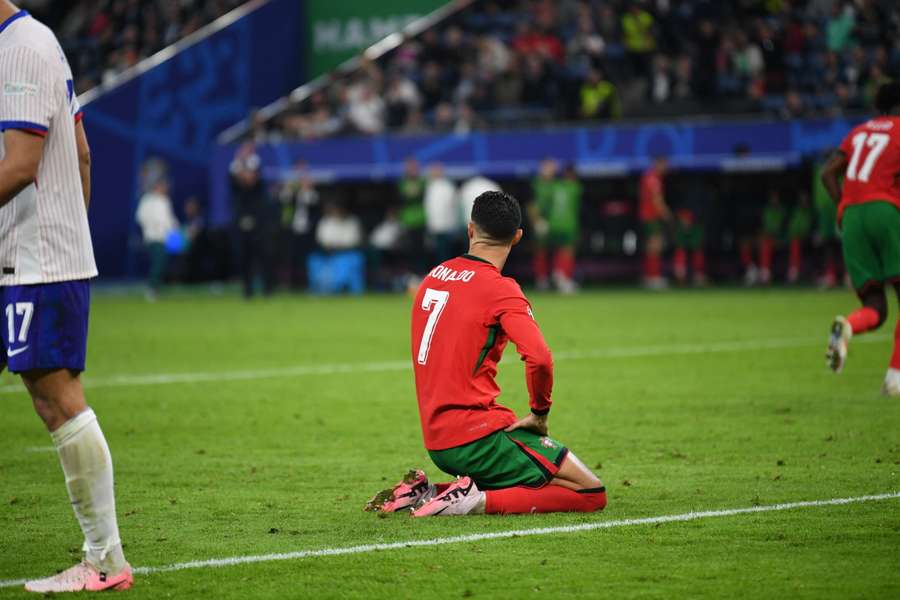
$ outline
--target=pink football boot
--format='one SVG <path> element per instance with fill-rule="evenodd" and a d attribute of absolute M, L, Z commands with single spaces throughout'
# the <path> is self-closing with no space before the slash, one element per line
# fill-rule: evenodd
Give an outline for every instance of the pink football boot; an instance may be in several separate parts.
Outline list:
<path fill-rule="evenodd" d="M 421 470 L 410 470 L 399 483 L 392 488 L 383 490 L 375 495 L 366 505 L 364 510 L 378 512 L 395 512 L 414 509 L 415 507 L 428 491 L 430 486 L 426 474 Z"/>
<path fill-rule="evenodd" d="M 479 490 L 472 479 L 468 477 L 463 477 L 451 485 L 442 493 L 429 500 L 413 512 L 413 517 L 459 515 L 483 513 L 484 507 L 485 493 Z"/>
<path fill-rule="evenodd" d="M 110 576 L 103 572 L 97 570 L 86 562 L 82 562 L 54 576 L 42 579 L 30 581 L 25 584 L 25 591 L 47 594 L 52 593 L 89 591 L 93 592 L 113 590 L 120 591 L 130 589 L 133 584 L 132 568 L 127 564 L 116 576 Z"/>

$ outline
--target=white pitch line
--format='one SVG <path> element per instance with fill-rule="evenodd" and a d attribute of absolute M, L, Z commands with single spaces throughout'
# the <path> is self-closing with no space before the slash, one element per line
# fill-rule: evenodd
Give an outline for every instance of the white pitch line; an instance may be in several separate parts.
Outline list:
<path fill-rule="evenodd" d="M 834 506 L 896 499 L 900 499 L 900 491 L 881 494 L 822 500 L 802 501 L 742 508 L 714 510 L 652 517 L 601 521 L 575 525 L 513 530 L 418 540 L 299 551 L 192 561 L 155 567 L 138 567 L 134 569 L 134 574 L 147 575 L 193 569 L 216 568 L 248 564 L 346 555 L 463 543 L 532 536 L 574 533 L 623 527 L 692 521 L 701 519 L 773 512 L 807 508 Z M 0 588 L 24 585 L 25 579 L 0 580 Z"/>
<path fill-rule="evenodd" d="M 82 381 L 85 388 L 135 387 L 174 384 L 212 382 L 225 382 L 324 375 L 407 371 L 411 368 L 408 359 L 363 363 L 340 363 L 283 367 L 253 370 L 144 374 L 127 374 L 93 378 L 86 375 Z M 764 339 L 626 347 L 612 347 L 594 350 L 574 351 L 563 351 L 554 353 L 554 361 L 604 359 L 623 359 L 670 355 L 684 355 L 726 352 L 737 352 L 809 346 L 823 342 L 821 338 L 774 338 Z M 882 342 L 890 338 L 882 334 L 869 336 L 855 340 L 853 344 Z M 24 393 L 22 386 L 14 385 L 0 386 L 0 394 Z"/>

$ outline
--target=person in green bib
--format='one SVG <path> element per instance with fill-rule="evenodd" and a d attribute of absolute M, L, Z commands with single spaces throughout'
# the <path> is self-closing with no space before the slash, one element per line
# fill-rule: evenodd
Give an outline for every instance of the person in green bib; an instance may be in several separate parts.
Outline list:
<path fill-rule="evenodd" d="M 776 247 L 780 244 L 783 238 L 785 222 L 787 215 L 781 200 L 780 193 L 776 190 L 772 190 L 769 195 L 769 199 L 763 210 L 762 219 L 762 231 L 759 244 L 759 282 L 763 285 L 771 284 L 773 259 Z"/>
<path fill-rule="evenodd" d="M 404 161 L 404 172 L 397 185 L 398 194 L 400 202 L 399 220 L 404 232 L 403 251 L 405 264 L 416 273 L 422 273 L 425 269 L 424 259 L 425 255 L 423 251 L 425 219 L 424 197 L 426 182 L 420 171 L 419 165 L 415 158 L 409 157 Z"/>
<path fill-rule="evenodd" d="M 789 263 L 787 277 L 787 282 L 791 284 L 797 283 L 799 279 L 802 263 L 803 248 L 809 238 L 812 229 L 813 217 L 808 192 L 801 192 L 796 205 L 793 209 L 788 221 L 787 232 L 789 251 Z"/>
<path fill-rule="evenodd" d="M 533 185 L 534 200 L 530 208 L 530 215 L 536 235 L 536 247 L 534 259 L 534 268 L 536 283 L 539 289 L 550 289 L 550 270 L 548 256 L 552 251 L 553 259 L 552 282 L 561 293 L 572 293 L 578 290 L 574 278 L 576 249 L 579 232 L 581 204 L 583 189 L 573 165 L 567 166 L 562 177 L 557 177 L 557 164 L 553 159 L 547 159 L 542 163 L 539 175 Z"/>

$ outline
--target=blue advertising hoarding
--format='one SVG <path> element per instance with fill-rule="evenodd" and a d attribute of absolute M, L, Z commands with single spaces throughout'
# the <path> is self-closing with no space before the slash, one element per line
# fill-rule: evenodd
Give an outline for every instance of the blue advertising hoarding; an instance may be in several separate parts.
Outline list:
<path fill-rule="evenodd" d="M 405 157 L 414 157 L 422 163 L 440 161 L 449 175 L 460 178 L 476 174 L 499 178 L 532 176 L 543 158 L 550 156 L 564 162 L 573 163 L 583 176 L 619 176 L 642 170 L 657 155 L 667 155 L 674 169 L 728 171 L 763 171 L 782 170 L 799 164 L 804 157 L 835 147 L 859 119 L 832 120 L 711 122 L 707 123 L 651 123 L 616 125 L 593 125 L 552 130 L 404 136 L 396 135 L 334 139 L 259 146 L 257 151 L 262 160 L 265 179 L 274 182 L 289 176 L 298 161 L 304 161 L 315 179 L 326 182 L 391 180 L 400 176 Z M 230 220 L 228 180 L 228 168 L 235 146 L 217 146 L 210 172 L 210 218 L 213 223 L 224 224 Z M 738 146 L 745 146 L 750 153 L 739 157 L 734 154 Z"/>

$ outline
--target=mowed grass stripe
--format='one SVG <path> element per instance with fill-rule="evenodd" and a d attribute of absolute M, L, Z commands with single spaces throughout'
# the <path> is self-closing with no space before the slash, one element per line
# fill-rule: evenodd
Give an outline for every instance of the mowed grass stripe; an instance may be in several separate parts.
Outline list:
<path fill-rule="evenodd" d="M 265 369 L 146 374 L 128 374 L 97 377 L 84 376 L 83 383 L 85 388 L 134 387 L 191 383 L 241 381 L 324 375 L 410 371 L 410 360 L 393 360 L 389 361 L 350 363 L 337 363 L 313 365 L 300 365 Z M 799 337 L 795 338 L 776 338 L 626 347 L 612 347 L 579 351 L 562 351 L 554 353 L 554 361 L 560 361 L 642 358 L 671 355 L 676 356 L 725 352 L 740 352 L 824 345 L 821 337 Z M 882 333 L 858 339 L 853 344 L 882 342 L 892 338 Z M 0 394 L 20 393 L 23 389 L 18 385 L 0 386 Z"/>
<path fill-rule="evenodd" d="M 524 537 L 575 533 L 624 527 L 693 521 L 703 519 L 775 512 L 800 509 L 825 507 L 900 499 L 900 492 L 890 492 L 881 494 L 822 500 L 801 501 L 741 508 L 713 510 L 652 517 L 601 521 L 575 525 L 502 531 L 427 539 L 320 549 L 192 561 L 154 567 L 138 567 L 134 569 L 134 574 L 145 575 L 195 569 L 218 568 L 248 564 L 346 555 L 424 547 Z M 25 583 L 25 579 L 0 580 L 0 588 L 20 586 Z"/>

